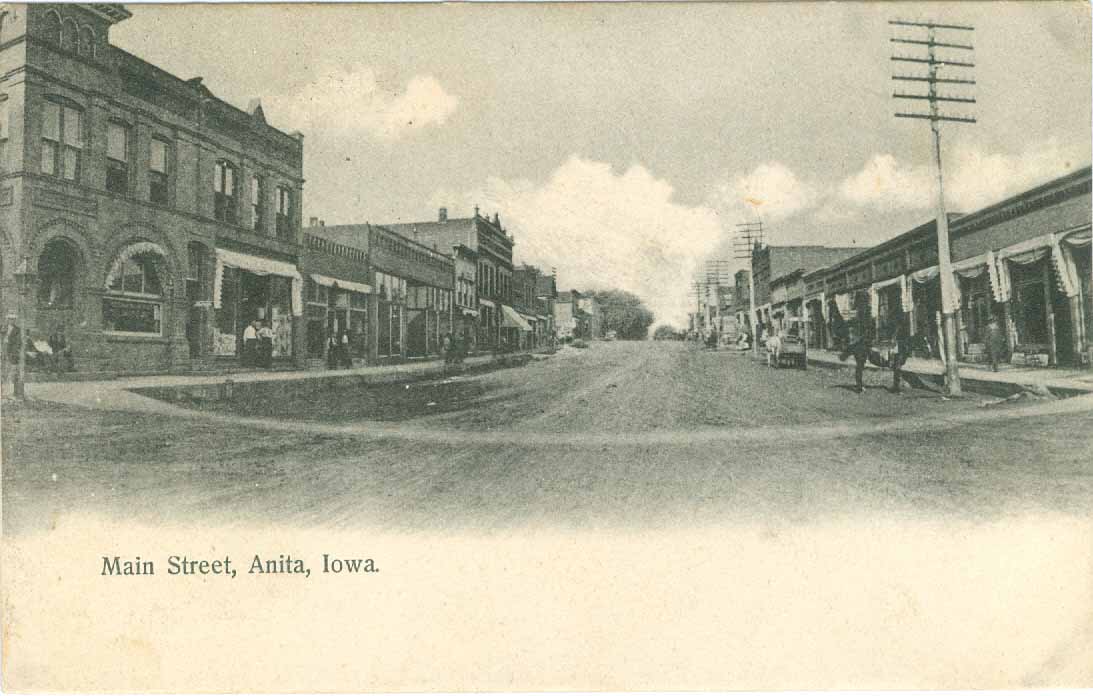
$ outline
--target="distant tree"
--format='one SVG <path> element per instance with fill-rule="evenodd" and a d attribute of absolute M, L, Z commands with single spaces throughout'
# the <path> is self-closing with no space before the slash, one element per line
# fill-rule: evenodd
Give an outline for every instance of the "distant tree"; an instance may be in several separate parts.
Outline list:
<path fill-rule="evenodd" d="M 654 316 L 638 296 L 622 290 L 608 289 L 592 292 L 601 311 L 603 332 L 615 331 L 617 339 L 628 340 L 643 340 L 648 337 L 649 329 L 654 321 Z"/>
<path fill-rule="evenodd" d="M 653 336 L 655 340 L 673 340 L 678 336 L 679 332 L 675 327 L 665 324 L 660 324 L 655 330 Z"/>

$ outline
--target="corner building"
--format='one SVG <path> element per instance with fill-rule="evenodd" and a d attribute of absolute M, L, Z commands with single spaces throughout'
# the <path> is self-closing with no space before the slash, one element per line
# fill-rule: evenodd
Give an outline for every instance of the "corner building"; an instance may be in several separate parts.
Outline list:
<path fill-rule="evenodd" d="M 35 277 L 23 298 L 22 324 L 36 340 L 64 327 L 74 352 L 77 372 L 130 373 L 197 370 L 238 361 L 245 324 L 257 319 L 269 322 L 275 333 L 274 360 L 295 365 L 303 354 L 303 279 L 297 269 L 302 189 L 302 135 L 285 133 L 269 125 L 257 100 L 245 112 L 219 99 L 196 77 L 186 81 L 110 44 L 110 28 L 132 16 L 123 6 L 106 4 L 37 4 L 0 7 L 0 59 L 4 66 L 0 90 L 0 168 L 0 304 L 6 313 L 14 310 L 19 300 L 14 270 L 24 265 Z"/>

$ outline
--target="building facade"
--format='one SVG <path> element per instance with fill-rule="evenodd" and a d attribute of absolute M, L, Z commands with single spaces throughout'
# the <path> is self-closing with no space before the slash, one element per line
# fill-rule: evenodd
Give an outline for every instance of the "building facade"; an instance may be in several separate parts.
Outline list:
<path fill-rule="evenodd" d="M 121 5 L 92 4 L 8 5 L 3 8 L 0 95 L 3 182 L 0 186 L 0 298 L 6 312 L 22 304 L 22 322 L 34 339 L 64 328 L 80 372 L 154 372 L 195 369 L 240 355 L 243 328 L 254 319 L 269 322 L 276 333 L 274 359 L 294 364 L 302 353 L 303 280 L 296 267 L 300 248 L 303 138 L 269 126 L 258 102 L 245 112 L 219 99 L 198 78 L 180 79 L 110 44 L 110 28 L 131 16 Z M 34 281 L 19 304 L 13 271 L 29 270 Z"/>
<path fill-rule="evenodd" d="M 521 326 L 518 314 L 512 306 L 513 238 L 508 235 L 496 213 L 492 219 L 482 216 L 477 206 L 471 218 L 449 218 L 447 208 L 440 208 L 437 221 L 389 224 L 385 227 L 426 247 L 444 253 L 459 245 L 464 246 L 474 254 L 476 265 L 474 284 L 477 297 L 477 315 L 475 342 L 479 349 L 496 349 L 503 345 L 516 346 Z"/>

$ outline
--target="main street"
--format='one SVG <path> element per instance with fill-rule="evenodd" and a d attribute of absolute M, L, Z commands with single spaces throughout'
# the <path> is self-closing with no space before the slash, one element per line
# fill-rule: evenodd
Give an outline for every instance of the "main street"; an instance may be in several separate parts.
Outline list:
<path fill-rule="evenodd" d="M 521 527 L 642 527 L 744 520 L 778 524 L 819 521 L 848 515 L 945 516 L 982 520 L 1039 511 L 1067 513 L 1088 510 L 1093 500 L 1093 466 L 1077 454 L 1093 449 L 1088 412 L 1038 413 L 1069 401 L 982 407 L 988 396 L 944 401 L 936 391 L 888 392 L 887 373 L 871 373 L 865 395 L 854 394 L 850 369 L 773 370 L 740 354 L 704 351 L 686 343 L 600 343 L 583 350 L 570 348 L 522 367 L 405 385 L 331 390 L 291 403 L 264 398 L 207 411 L 178 411 L 177 416 L 82 409 L 39 401 L 4 407 L 4 525 L 8 532 L 39 528 L 67 511 L 90 510 L 150 523 L 229 520 L 354 528 L 490 530 Z"/>

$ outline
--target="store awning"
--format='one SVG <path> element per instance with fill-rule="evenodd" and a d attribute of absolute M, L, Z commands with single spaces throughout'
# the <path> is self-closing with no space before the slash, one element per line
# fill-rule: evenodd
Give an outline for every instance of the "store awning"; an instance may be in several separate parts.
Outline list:
<path fill-rule="evenodd" d="M 491 301 L 483 298 L 479 298 L 478 301 L 480 305 L 485 306 L 491 308 L 495 308 L 495 304 Z"/>
<path fill-rule="evenodd" d="M 527 322 L 515 309 L 507 305 L 501 305 L 503 317 L 502 328 L 515 328 L 524 331 L 532 331 L 532 327 Z"/>
<path fill-rule="evenodd" d="M 303 316 L 303 278 L 294 264 L 278 260 L 255 256 L 225 249 L 216 248 L 216 268 L 214 274 L 213 303 L 216 310 L 221 308 L 223 280 L 223 269 L 227 267 L 241 269 L 259 275 L 275 275 L 291 278 L 291 308 L 294 316 Z"/>
<path fill-rule="evenodd" d="M 349 281 L 314 273 L 310 275 L 311 280 L 317 284 L 328 287 L 336 287 L 343 290 L 349 290 L 364 294 L 372 294 L 373 288 L 366 284 Z"/>

